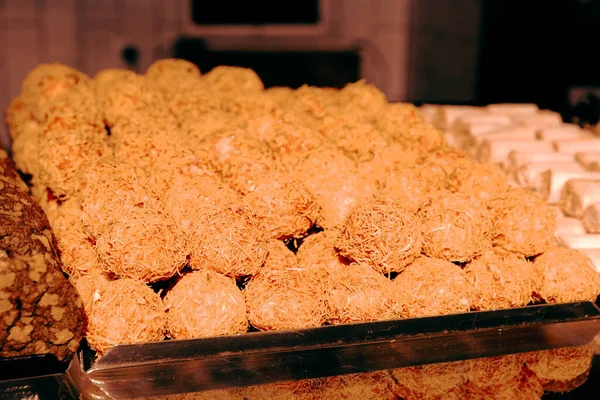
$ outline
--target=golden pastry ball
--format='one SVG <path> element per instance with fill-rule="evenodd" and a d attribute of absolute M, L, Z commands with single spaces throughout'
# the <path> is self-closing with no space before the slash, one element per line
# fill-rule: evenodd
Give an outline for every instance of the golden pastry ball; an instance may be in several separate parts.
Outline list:
<path fill-rule="evenodd" d="M 471 306 L 478 311 L 504 309 L 514 307 L 524 307 L 530 302 L 535 288 L 534 281 L 536 276 L 533 265 L 522 256 L 497 248 L 490 250 L 467 263 L 464 269 L 469 281 L 473 286 L 475 295 Z"/>
<path fill-rule="evenodd" d="M 102 286 L 99 292 L 99 296 L 94 302 L 91 310 L 88 314 L 88 324 L 87 339 L 90 346 L 100 354 L 104 353 L 114 345 L 144 343 L 164 340 L 166 332 L 167 317 L 160 297 L 150 288 L 140 281 L 132 279 L 121 279 L 109 282 Z"/>
<path fill-rule="evenodd" d="M 487 204 L 493 222 L 494 232 L 492 239 L 493 244 L 506 250 L 524 255 L 526 257 L 534 256 L 542 253 L 549 249 L 553 242 L 556 228 L 556 214 L 548 204 L 537 195 L 524 189 L 512 188 L 502 194 L 489 200 Z"/>
<path fill-rule="evenodd" d="M 248 319 L 251 325 L 262 331 L 302 329 L 322 326 L 326 322 L 328 313 L 326 301 L 327 280 L 328 276 L 327 271 L 321 267 L 311 268 L 300 268 L 295 265 L 290 267 L 274 268 L 264 268 L 259 271 L 247 282 L 244 293 L 248 310 Z"/>
<path fill-rule="evenodd" d="M 310 266 L 322 264 L 331 268 L 335 268 L 348 265 L 349 261 L 341 256 L 335 248 L 335 243 L 340 233 L 338 230 L 327 230 L 310 235 L 303 240 L 296 254 L 298 258 L 298 262 L 304 266 Z"/>
<path fill-rule="evenodd" d="M 333 325 L 397 319 L 405 316 L 403 298 L 398 293 L 397 289 L 390 280 L 366 264 L 358 264 L 354 263 L 347 266 L 343 265 L 337 268 L 331 268 L 326 298 L 329 310 L 328 322 Z"/>
<path fill-rule="evenodd" d="M 408 316 L 412 318 L 469 312 L 473 301 L 474 289 L 464 271 L 458 266 L 447 261 L 422 256 L 408 266 L 393 281 L 395 289 L 404 300 L 403 305 Z"/>
<path fill-rule="evenodd" d="M 184 275 L 167 293 L 163 300 L 167 309 L 168 330 L 171 337 L 175 339 L 184 339 L 241 334 L 246 332 L 248 328 L 248 322 L 246 316 L 246 307 L 243 295 L 237 286 L 234 279 L 226 277 L 210 270 L 199 270 Z"/>
<path fill-rule="evenodd" d="M 440 192 L 426 201 L 419 209 L 418 214 L 422 222 L 423 242 L 423 253 L 429 257 L 438 258 L 453 262 L 466 262 L 491 248 L 492 224 L 490 214 L 484 205 L 477 198 L 465 194 Z"/>
<path fill-rule="evenodd" d="M 270 174 L 256 181 L 253 190 L 244 197 L 244 202 L 253 210 L 261 225 L 262 230 L 268 233 L 270 238 L 283 240 L 293 238 L 301 238 L 315 224 L 320 216 L 320 208 L 314 196 L 301 182 L 283 174 Z"/>
<path fill-rule="evenodd" d="M 396 383 L 395 390 L 398 395 L 402 396 L 406 389 L 416 398 L 436 398 L 436 396 L 441 396 L 463 385 L 465 381 L 464 375 L 466 371 L 466 367 L 464 362 L 454 362 L 424 365 L 420 366 L 395 369 L 390 371 Z"/>
<path fill-rule="evenodd" d="M 574 249 L 555 247 L 535 258 L 533 262 L 534 278 L 536 285 L 536 291 L 539 297 L 549 304 L 564 303 L 583 301 L 595 301 L 600 291 L 600 274 L 589 259 L 582 253 Z"/>
<path fill-rule="evenodd" d="M 341 255 L 354 262 L 365 263 L 381 273 L 400 272 L 409 264 L 419 257 L 423 241 L 421 234 L 421 224 L 419 219 L 414 213 L 404 207 L 403 203 L 393 198 L 375 197 L 362 203 L 354 209 L 342 227 L 336 246 Z"/>
<path fill-rule="evenodd" d="M 560 348 L 529 353 L 525 355 L 526 363 L 527 367 L 534 372 L 541 381 L 546 391 L 556 392 L 565 392 L 570 391 L 582 384 L 586 380 L 589 373 L 594 355 L 594 347 L 590 344 L 581 346 Z"/>
<path fill-rule="evenodd" d="M 359 175 L 354 163 L 339 150 L 325 149 L 313 153 L 300 163 L 294 171 L 293 176 L 299 180 L 313 193 L 321 207 L 322 217 L 319 221 L 319 225 L 326 230 L 341 226 L 349 216 L 352 211 L 362 200 L 370 197 L 375 191 L 374 187 L 367 185 L 368 181 L 363 176 Z"/>

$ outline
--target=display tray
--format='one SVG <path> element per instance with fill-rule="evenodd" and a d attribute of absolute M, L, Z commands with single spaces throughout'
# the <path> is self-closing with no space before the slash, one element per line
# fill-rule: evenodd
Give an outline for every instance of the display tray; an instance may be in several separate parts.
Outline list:
<path fill-rule="evenodd" d="M 75 399 L 79 397 L 79 392 L 71 378 L 69 371 L 75 369 L 79 363 L 76 356 L 70 365 L 60 363 L 53 355 L 33 355 L 24 357 L 0 358 L 0 398 L 5 399 Z"/>
<path fill-rule="evenodd" d="M 270 383 L 274 382 L 314 378 L 500 355 L 588 344 L 600 331 L 600 309 L 591 302 L 555 305 L 541 305 L 497 311 L 468 313 L 442 316 L 323 327 L 293 331 L 260 332 L 234 336 L 187 340 L 175 340 L 144 344 L 115 346 L 97 361 L 92 350 L 85 349 L 80 352 L 80 384 L 111 397 L 146 397 Z"/>

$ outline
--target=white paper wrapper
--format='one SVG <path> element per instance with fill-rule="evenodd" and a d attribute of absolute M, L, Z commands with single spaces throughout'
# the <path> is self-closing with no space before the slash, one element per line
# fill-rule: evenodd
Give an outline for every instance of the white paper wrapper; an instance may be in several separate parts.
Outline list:
<path fill-rule="evenodd" d="M 558 242 L 560 246 L 566 247 L 574 249 L 600 249 L 600 235 L 594 234 L 585 234 L 581 235 L 563 235 L 558 237 Z"/>
<path fill-rule="evenodd" d="M 528 115 L 522 115 L 515 118 L 515 122 L 522 125 L 538 127 L 539 128 L 555 126 L 559 126 L 563 124 L 562 118 L 560 114 L 552 111 L 544 110 L 536 114 Z"/>
<path fill-rule="evenodd" d="M 596 172 L 600 172 L 600 152 L 596 153 L 586 152 L 579 152 L 574 154 L 575 160 L 581 164 L 587 171 Z"/>
<path fill-rule="evenodd" d="M 550 143 L 533 140 L 502 140 L 484 139 L 478 147 L 476 153 L 476 158 L 478 162 L 499 163 L 504 163 L 511 151 L 516 150 L 527 152 L 552 152 L 552 144 Z"/>
<path fill-rule="evenodd" d="M 539 193 L 541 197 L 547 200 L 551 204 L 559 203 L 562 189 L 568 180 L 575 179 L 600 180 L 600 173 L 594 173 L 585 171 L 579 164 L 575 164 L 579 170 L 568 171 L 562 167 L 568 164 L 557 164 L 557 167 L 546 171 L 541 174 L 542 186 Z"/>
<path fill-rule="evenodd" d="M 555 151 L 566 154 L 574 155 L 580 152 L 600 152 L 600 139 L 583 139 L 579 140 L 564 140 L 554 141 L 554 147 Z"/>
<path fill-rule="evenodd" d="M 586 132 L 577 125 L 573 124 L 568 124 L 566 123 L 556 127 L 552 127 L 542 128 L 538 129 L 536 133 L 536 138 L 539 140 L 549 141 L 572 140 L 579 140 L 589 138 L 592 136 L 587 132 Z"/>
<path fill-rule="evenodd" d="M 585 211 L 582 219 L 582 223 L 587 233 L 594 234 L 600 233 L 600 203 L 596 203 L 587 207 Z"/>
<path fill-rule="evenodd" d="M 536 128 L 531 127 L 515 126 L 505 127 L 489 132 L 482 133 L 479 137 L 483 140 L 492 140 L 496 141 L 503 140 L 519 140 L 536 141 Z"/>
<path fill-rule="evenodd" d="M 534 115 L 538 113 L 539 109 L 537 105 L 533 104 L 523 103 L 519 104 L 515 103 L 503 103 L 499 104 L 490 104 L 485 108 L 491 113 L 508 115 L 513 116 Z"/>
<path fill-rule="evenodd" d="M 522 187 L 530 189 L 540 194 L 543 186 L 548 184 L 543 181 L 543 174 L 554 169 L 557 171 L 566 171 L 576 173 L 581 173 L 585 172 L 579 164 L 573 161 L 558 163 L 555 161 L 545 161 L 526 164 L 518 168 L 515 173 L 515 181 Z M 547 180 L 550 177 L 546 177 Z"/>
<path fill-rule="evenodd" d="M 481 142 L 483 137 L 489 134 L 501 131 L 506 128 L 506 126 L 486 124 L 474 124 L 466 126 L 459 125 L 460 119 L 455 125 L 454 134 L 457 139 L 457 142 L 460 148 L 464 150 L 473 157 L 475 154 L 477 147 Z"/>
<path fill-rule="evenodd" d="M 593 180 L 573 179 L 566 182 L 566 183 L 561 191 L 560 204 L 561 209 L 565 215 L 578 218 L 582 218 L 586 208 L 595 203 L 600 202 L 600 180 Z"/>
<path fill-rule="evenodd" d="M 510 116 L 484 113 L 476 113 L 474 114 L 466 114 L 456 119 L 452 126 L 453 130 L 466 132 L 473 126 L 485 126 L 506 127 L 514 124 L 513 120 Z"/>
<path fill-rule="evenodd" d="M 582 223 L 579 219 L 570 217 L 559 216 L 557 219 L 557 227 L 555 232 L 555 236 L 559 237 L 563 236 L 584 235 L 586 234 L 585 230 Z"/>
<path fill-rule="evenodd" d="M 485 110 L 480 107 L 468 106 L 455 106 L 445 105 L 439 107 L 436 115 L 434 124 L 438 129 L 445 130 L 451 128 L 456 120 L 460 117 L 465 115 L 472 114 L 484 114 Z"/>
<path fill-rule="evenodd" d="M 509 153 L 507 160 L 507 171 L 515 171 L 527 164 L 543 163 L 547 162 L 552 163 L 573 163 L 573 157 L 569 155 L 553 152 L 527 152 L 518 150 L 514 150 Z"/>

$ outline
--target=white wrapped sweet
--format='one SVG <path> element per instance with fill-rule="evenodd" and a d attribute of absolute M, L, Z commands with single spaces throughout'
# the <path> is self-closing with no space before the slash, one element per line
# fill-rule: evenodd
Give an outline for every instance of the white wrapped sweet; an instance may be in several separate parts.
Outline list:
<path fill-rule="evenodd" d="M 573 217 L 581 218 L 586 208 L 595 203 L 600 202 L 600 180 L 573 179 L 568 181 L 564 186 L 561 192 L 560 205 L 562 210 L 565 215 Z"/>
<path fill-rule="evenodd" d="M 553 142 L 555 151 L 566 154 L 574 155 L 580 152 L 600 152 L 600 140 L 596 139 L 581 139 L 577 140 L 560 140 Z"/>
<path fill-rule="evenodd" d="M 513 116 L 534 115 L 538 113 L 539 109 L 536 104 L 526 103 L 500 103 L 498 104 L 490 104 L 485 108 L 491 113 L 496 114 L 500 114 L 508 116 Z"/>

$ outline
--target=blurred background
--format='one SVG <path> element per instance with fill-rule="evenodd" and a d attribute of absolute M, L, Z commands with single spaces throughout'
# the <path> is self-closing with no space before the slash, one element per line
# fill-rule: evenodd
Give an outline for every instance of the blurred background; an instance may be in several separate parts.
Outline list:
<path fill-rule="evenodd" d="M 600 87 L 600 78 L 591 56 L 600 41 L 596 31 L 600 17 L 600 2 L 595 0 L 522 1 L 486 0 L 298 0 L 290 2 L 264 0 L 0 0 L 0 108 L 4 110 L 10 99 L 18 93 L 21 81 L 29 70 L 39 63 L 58 61 L 75 67 L 91 75 L 106 67 L 127 67 L 142 73 L 154 59 L 168 57 L 179 57 L 195 62 L 205 73 L 217 64 L 236 65 L 253 68 L 268 86 L 299 86 L 303 83 L 339 87 L 362 77 L 381 88 L 392 101 L 403 101 L 457 104 L 484 104 L 496 102 L 531 102 L 562 113 L 568 118 L 573 106 Z"/>

